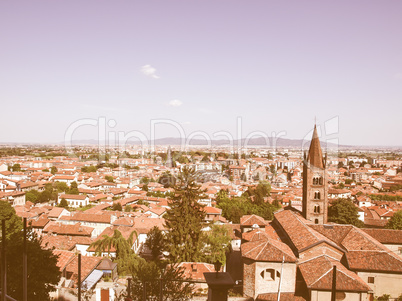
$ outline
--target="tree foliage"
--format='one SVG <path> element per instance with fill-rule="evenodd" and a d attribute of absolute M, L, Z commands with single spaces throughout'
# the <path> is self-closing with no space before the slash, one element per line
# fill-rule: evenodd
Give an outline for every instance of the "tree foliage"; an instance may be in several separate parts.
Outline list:
<path fill-rule="evenodd" d="M 119 230 L 115 229 L 112 236 L 104 235 L 103 234 L 102 238 L 92 243 L 89 248 L 94 247 L 97 255 L 104 253 L 110 254 L 114 247 L 116 253 L 116 257 L 112 259 L 118 264 L 118 271 L 120 275 L 127 274 L 129 271 L 132 265 L 135 265 L 138 259 L 132 248 L 134 241 L 134 235 L 137 236 L 136 231 L 131 232 L 130 236 L 126 239 Z"/>
<path fill-rule="evenodd" d="M 216 198 L 217 202 L 217 206 L 222 210 L 222 215 L 228 220 L 234 223 L 240 223 L 240 218 L 244 215 L 248 215 L 255 214 L 262 217 L 267 220 L 273 220 L 273 212 L 281 208 L 278 202 L 271 204 L 264 201 L 264 197 L 269 192 L 267 186 L 259 188 L 258 187 L 249 191 L 245 193 L 240 197 L 235 197 L 229 198 L 226 190 L 219 191 Z M 249 193 L 252 193 L 251 197 Z"/>
<path fill-rule="evenodd" d="M 398 210 L 400 211 L 395 212 L 393 216 L 391 217 L 386 226 L 387 229 L 402 230 L 402 210 Z"/>
<path fill-rule="evenodd" d="M 156 226 L 154 226 L 149 232 L 147 236 L 147 241 L 146 239 L 145 245 L 151 252 L 153 259 L 153 260 L 157 260 L 162 254 L 162 253 L 166 248 L 166 242 L 165 237 L 162 231 Z"/>
<path fill-rule="evenodd" d="M 62 198 L 58 206 L 58 207 L 62 207 L 67 209 L 68 207 L 68 203 L 66 199 L 64 198 Z"/>
<path fill-rule="evenodd" d="M 54 287 L 58 282 L 60 278 L 60 272 L 57 266 L 57 256 L 53 255 L 52 250 L 45 250 L 41 248 L 41 241 L 29 226 L 27 230 L 27 247 L 28 299 L 35 301 L 50 300 L 49 292 L 54 290 Z M 23 241 L 22 222 L 15 213 L 14 209 L 7 202 L 0 202 L 0 218 L 6 218 L 7 241 L 6 242 L 7 247 L 6 251 L 7 265 L 7 294 L 18 300 L 22 300 L 22 271 Z"/>
<path fill-rule="evenodd" d="M 134 265 L 132 270 L 131 297 L 133 301 L 143 301 L 144 287 L 145 285 L 145 300 L 149 300 L 153 301 L 160 300 L 168 301 L 172 300 L 183 301 L 191 300 L 193 293 L 193 284 L 184 281 L 188 280 L 184 275 L 184 270 L 176 265 L 159 265 L 152 261 L 147 263 L 144 259 L 140 259 L 138 264 Z M 161 294 L 160 288 L 162 288 L 162 299 L 159 299 Z"/>
<path fill-rule="evenodd" d="M 229 235 L 228 229 L 226 226 L 222 225 L 213 224 L 210 231 L 205 234 L 205 240 L 204 238 L 205 246 L 203 252 L 204 256 L 203 261 L 211 263 L 215 263 L 216 261 L 220 261 L 223 266 L 226 262 L 226 253 L 230 251 L 231 239 Z"/>
<path fill-rule="evenodd" d="M 174 187 L 175 195 L 169 203 L 171 208 L 166 212 L 165 219 L 166 227 L 170 230 L 167 234 L 167 240 L 169 248 L 170 257 L 173 262 L 189 262 L 198 261 L 200 257 L 202 231 L 201 231 L 203 222 L 205 217 L 204 206 L 197 201 L 204 198 L 204 192 L 196 182 L 196 174 L 193 168 L 184 167 L 178 177 L 176 185 Z"/>
<path fill-rule="evenodd" d="M 112 210 L 115 211 L 121 211 L 123 210 L 122 206 L 120 202 L 114 202 L 112 206 Z"/>
<path fill-rule="evenodd" d="M 167 188 L 174 187 L 176 180 L 176 178 L 169 172 L 165 172 L 159 177 L 158 182 L 164 186 L 164 188 Z"/>
<path fill-rule="evenodd" d="M 112 176 L 106 175 L 105 178 L 106 181 L 112 183 L 114 183 L 114 178 Z"/>
<path fill-rule="evenodd" d="M 332 203 L 328 210 L 328 221 L 340 224 L 350 224 L 359 227 L 363 227 L 364 223 L 358 219 L 358 207 L 356 207 L 350 199 L 339 198 Z"/>

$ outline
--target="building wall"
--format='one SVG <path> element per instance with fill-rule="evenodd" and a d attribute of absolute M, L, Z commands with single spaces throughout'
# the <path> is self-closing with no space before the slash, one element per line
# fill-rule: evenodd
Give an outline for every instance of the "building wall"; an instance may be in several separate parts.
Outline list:
<path fill-rule="evenodd" d="M 254 297 L 255 295 L 255 267 L 256 263 L 254 261 L 244 258 L 243 259 L 243 293 L 248 296 L 250 297 Z"/>
<path fill-rule="evenodd" d="M 325 243 L 321 243 L 299 254 L 299 262 L 302 262 L 319 256 L 324 254 L 335 259 L 340 261 L 343 255 L 343 252 Z"/>
<path fill-rule="evenodd" d="M 328 200 L 328 187 L 326 171 L 327 170 L 314 167 L 307 162 L 305 162 L 303 168 L 303 215 L 306 219 L 314 222 L 319 224 L 323 224 L 327 222 Z M 318 178 L 322 177 L 322 184 L 314 184 L 313 180 L 315 176 Z M 320 208 L 319 214 L 314 210 L 315 206 L 319 206 Z M 318 192 L 320 195 L 320 199 L 316 199 L 314 195 Z"/>
<path fill-rule="evenodd" d="M 282 263 L 276 262 L 255 262 L 249 259 L 243 258 L 244 267 L 243 270 L 243 290 L 245 295 L 254 298 L 261 294 L 268 293 L 277 293 L 279 285 L 280 279 L 282 279 L 281 288 L 281 292 L 295 292 L 296 278 L 296 263 L 284 263 L 282 273 L 280 276 Z"/>
<path fill-rule="evenodd" d="M 337 296 L 336 300 L 353 301 L 369 301 L 368 296 L 366 293 L 362 293 L 344 292 L 340 292 L 342 293 L 338 293 L 338 298 Z M 331 300 L 331 292 L 329 291 L 320 291 L 312 290 L 311 293 L 311 301 Z"/>
<path fill-rule="evenodd" d="M 381 273 L 369 272 L 357 272 L 357 275 L 371 287 L 374 292 L 374 296 L 380 296 L 384 294 L 390 294 L 392 298 L 397 298 L 402 292 L 402 274 Z M 374 283 L 368 283 L 368 277 L 374 277 Z"/>
<path fill-rule="evenodd" d="M 257 262 L 255 270 L 255 286 L 256 286 L 254 299 L 260 294 L 269 293 L 277 293 L 278 291 L 280 281 L 282 278 L 281 288 L 281 292 L 295 292 L 296 278 L 296 263 L 284 263 L 283 268 L 282 275 L 281 270 L 282 263 L 276 262 Z M 275 280 L 267 280 L 262 277 L 261 274 L 264 271 L 269 270 L 274 270 Z"/>
<path fill-rule="evenodd" d="M 382 244 L 392 251 L 397 255 L 401 257 L 402 257 L 402 244 Z"/>

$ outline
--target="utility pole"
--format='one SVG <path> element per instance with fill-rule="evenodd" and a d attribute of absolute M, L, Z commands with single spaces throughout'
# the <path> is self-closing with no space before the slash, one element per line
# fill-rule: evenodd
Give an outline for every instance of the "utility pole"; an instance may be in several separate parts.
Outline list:
<path fill-rule="evenodd" d="M 78 256 L 78 301 L 81 301 L 81 253 L 79 253 Z"/>
<path fill-rule="evenodd" d="M 281 287 L 282 280 L 283 276 L 283 270 L 284 262 L 285 258 L 283 254 L 283 256 L 281 268 L 280 277 L 278 289 L 278 296 L 277 301 L 280 301 Z"/>
<path fill-rule="evenodd" d="M 335 301 L 336 299 L 336 272 L 337 268 L 336 270 L 336 265 L 333 266 L 332 284 L 331 297 L 331 301 Z"/>
<path fill-rule="evenodd" d="M 7 272 L 6 265 L 6 228 L 5 221 L 3 218 L 2 223 L 2 248 L 1 253 L 2 257 L 1 262 L 1 289 L 2 287 L 1 301 L 5 301 L 6 299 L 7 288 L 6 285 L 7 281 L 6 280 L 6 270 Z"/>
<path fill-rule="evenodd" d="M 24 216 L 23 223 L 23 233 L 24 237 L 23 244 L 23 301 L 27 301 L 27 220 Z"/>

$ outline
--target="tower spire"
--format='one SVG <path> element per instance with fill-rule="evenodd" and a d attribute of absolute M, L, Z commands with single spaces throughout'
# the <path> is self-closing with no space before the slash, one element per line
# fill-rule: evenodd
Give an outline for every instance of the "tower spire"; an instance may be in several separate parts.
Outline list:
<path fill-rule="evenodd" d="M 316 125 L 315 124 L 311 142 L 308 154 L 307 162 L 308 162 L 312 165 L 319 168 L 324 168 L 323 158 L 322 151 L 317 131 Z"/>

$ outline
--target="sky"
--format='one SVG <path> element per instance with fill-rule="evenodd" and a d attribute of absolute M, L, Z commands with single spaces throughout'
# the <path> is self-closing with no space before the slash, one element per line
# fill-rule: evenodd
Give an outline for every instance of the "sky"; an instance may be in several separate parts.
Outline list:
<path fill-rule="evenodd" d="M 302 140 L 312 129 L 315 123 L 322 126 L 329 122 L 337 124 L 330 134 L 339 139 L 339 144 L 358 145 L 402 145 L 402 1 L 342 0 L 338 1 L 204 0 L 47 0 L 5 0 L 0 2 L 0 129 L 0 142 L 28 142 L 32 143 L 63 142 L 67 136 L 76 139 L 97 139 L 100 132 L 109 137 L 120 132 L 126 135 L 140 133 L 149 138 L 153 130 L 155 138 L 178 137 L 181 131 L 187 136 L 211 136 L 219 132 L 229 133 L 235 138 L 261 133 Z"/>

